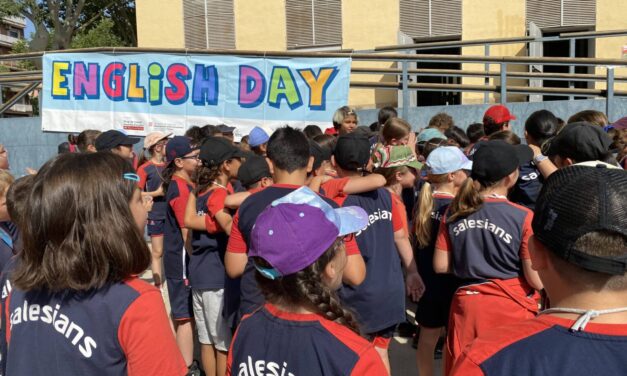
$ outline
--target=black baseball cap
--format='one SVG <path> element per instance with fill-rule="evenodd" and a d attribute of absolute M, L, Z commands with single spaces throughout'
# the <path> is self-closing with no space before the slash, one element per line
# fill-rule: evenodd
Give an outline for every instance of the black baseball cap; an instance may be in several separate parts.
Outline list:
<path fill-rule="evenodd" d="M 370 157 L 370 144 L 369 140 L 365 135 L 354 132 L 338 137 L 336 145 L 333 153 L 336 162 L 342 169 L 352 171 L 360 171 L 364 170 Z"/>
<path fill-rule="evenodd" d="M 233 158 L 241 158 L 245 156 L 242 150 L 233 145 L 226 139 L 219 137 L 208 137 L 202 144 L 200 148 L 199 158 L 200 158 L 204 165 L 216 165 Z"/>
<path fill-rule="evenodd" d="M 141 140 L 136 137 L 131 137 L 117 130 L 109 130 L 102 133 L 96 138 L 95 143 L 95 147 L 97 151 L 105 151 L 110 150 L 118 146 L 123 145 L 133 145 L 139 142 Z"/>
<path fill-rule="evenodd" d="M 331 159 L 332 152 L 330 148 L 321 146 L 316 142 L 312 140 L 309 140 L 310 146 L 310 154 L 314 157 L 314 161 L 313 168 L 314 170 L 318 169 L 321 165 L 323 161 L 327 160 L 327 161 Z"/>
<path fill-rule="evenodd" d="M 619 168 L 609 168 L 604 163 L 593 166 L 574 165 L 557 170 L 546 180 L 535 206 L 535 213 L 532 223 L 535 237 L 550 250 L 563 259 L 584 269 L 612 275 L 624 275 L 627 271 L 627 250 L 623 249 L 624 253 L 618 256 L 605 256 L 591 255 L 575 248 L 576 240 L 589 233 L 601 231 L 615 233 L 627 237 L 627 171 Z"/>
<path fill-rule="evenodd" d="M 265 158 L 260 156 L 255 155 L 247 158 L 245 162 L 239 168 L 237 177 L 244 187 L 248 188 L 253 184 L 265 177 L 270 177 L 272 176 L 270 172 L 268 164 Z"/>
<path fill-rule="evenodd" d="M 236 128 L 237 127 L 231 127 L 224 124 L 221 124 L 217 126 L 217 129 L 222 133 L 233 133 Z"/>
<path fill-rule="evenodd" d="M 476 151 L 473 156 L 473 164 L 471 177 L 482 183 L 493 183 L 497 182 L 513 172 L 521 166 L 531 161 L 533 157 L 533 151 L 526 145 L 511 145 L 502 140 L 492 140 L 482 144 Z"/>
<path fill-rule="evenodd" d="M 601 127 L 595 126 L 587 122 L 575 122 L 566 125 L 550 142 L 547 153 L 548 157 L 558 155 L 564 158 L 571 158 L 577 162 L 581 162 L 599 160 L 603 160 L 609 152 L 609 149 L 612 142 L 611 138 L 605 133 Z"/>

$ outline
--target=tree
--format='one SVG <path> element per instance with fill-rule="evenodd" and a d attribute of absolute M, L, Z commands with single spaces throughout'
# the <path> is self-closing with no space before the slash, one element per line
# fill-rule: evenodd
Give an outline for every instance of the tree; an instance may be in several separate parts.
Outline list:
<path fill-rule="evenodd" d="M 104 18 L 99 21 L 97 25 L 86 32 L 79 33 L 73 40 L 71 44 L 71 48 L 105 47 L 111 47 L 124 46 L 124 42 L 113 32 L 114 25 L 113 21 L 107 18 Z"/>
<path fill-rule="evenodd" d="M 135 12 L 134 1 L 124 0 L 77 0 L 0 0 L 0 17 L 11 16 L 22 16 L 28 19 L 34 24 L 35 31 L 29 44 L 30 51 L 59 50 L 70 48 L 73 40 L 78 35 L 83 35 L 83 39 L 90 30 L 99 26 L 101 30 L 106 29 L 115 34 L 120 33 L 118 37 L 121 42 L 117 45 L 136 45 L 136 34 L 134 30 L 135 24 L 134 18 Z M 109 18 L 112 22 L 111 26 L 101 25 L 100 20 Z"/>

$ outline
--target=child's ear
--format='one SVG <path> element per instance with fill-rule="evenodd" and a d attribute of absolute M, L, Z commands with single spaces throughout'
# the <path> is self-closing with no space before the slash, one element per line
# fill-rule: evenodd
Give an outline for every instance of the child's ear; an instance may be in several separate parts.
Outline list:
<path fill-rule="evenodd" d="M 308 161 L 307 168 L 307 173 L 309 173 L 313 170 L 314 158 L 313 156 L 310 156 Z"/>
<path fill-rule="evenodd" d="M 398 171 L 395 173 L 396 181 L 400 181 L 402 178 L 403 173 L 402 173 L 399 171 Z"/>
<path fill-rule="evenodd" d="M 325 267 L 323 272 L 322 275 L 322 280 L 325 284 L 329 286 L 330 285 L 337 279 L 337 275 L 338 271 L 336 268 L 336 263 L 334 262 L 329 262 Z"/>
<path fill-rule="evenodd" d="M 178 168 L 182 168 L 183 166 L 183 160 L 179 158 L 176 158 L 174 161 L 175 166 Z"/>
<path fill-rule="evenodd" d="M 272 161 L 268 158 L 267 157 L 265 158 L 267 163 L 268 163 L 270 173 L 274 176 L 274 167 Z"/>
<path fill-rule="evenodd" d="M 529 251 L 532 264 L 532 268 L 537 271 L 544 270 L 547 268 L 548 257 L 547 250 L 533 234 L 529 239 L 528 244 Z"/>

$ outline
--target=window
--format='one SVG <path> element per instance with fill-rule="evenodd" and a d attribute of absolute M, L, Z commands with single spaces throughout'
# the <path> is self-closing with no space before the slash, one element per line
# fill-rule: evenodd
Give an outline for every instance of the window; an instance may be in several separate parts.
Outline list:
<path fill-rule="evenodd" d="M 404 33 L 413 38 L 418 38 L 448 36 L 461 36 L 461 10 L 462 12 L 461 0 L 400 0 L 400 30 Z"/>
<path fill-rule="evenodd" d="M 533 22 L 541 29 L 556 27 L 573 26 L 588 26 L 595 25 L 596 21 L 596 0 L 527 0 L 526 5 L 526 23 Z"/>
<path fill-rule="evenodd" d="M 235 49 L 235 36 L 234 23 L 233 0 L 183 0 L 185 43 L 185 48 L 220 49 Z"/>
<path fill-rule="evenodd" d="M 286 0 L 287 48 L 293 48 L 332 45 L 342 45 L 342 29 L 341 0 Z"/>
<path fill-rule="evenodd" d="M 20 38 L 20 36 L 19 31 L 18 31 L 14 29 L 9 29 L 9 36 L 15 38 Z"/>

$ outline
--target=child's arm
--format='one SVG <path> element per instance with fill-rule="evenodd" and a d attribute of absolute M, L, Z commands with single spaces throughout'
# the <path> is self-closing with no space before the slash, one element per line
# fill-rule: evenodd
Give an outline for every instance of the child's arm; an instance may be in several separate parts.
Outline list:
<path fill-rule="evenodd" d="M 228 236 L 231 234 L 232 224 L 232 217 L 226 210 L 222 209 L 216 213 L 214 217 L 220 226 Z"/>
<path fill-rule="evenodd" d="M 320 191 L 320 186 L 321 188 L 322 184 L 332 179 L 333 179 L 333 177 L 326 175 L 320 175 L 313 177 L 308 185 L 309 188 L 313 191 L 317 193 Z"/>
<path fill-rule="evenodd" d="M 245 242 L 238 225 L 239 219 L 239 214 L 235 213 L 231 227 L 231 230 L 224 261 L 226 272 L 230 278 L 238 278 L 242 276 L 248 261 L 247 250 L 247 245 Z"/>
<path fill-rule="evenodd" d="M 186 207 L 184 220 L 184 224 L 187 229 L 198 230 L 205 230 L 205 216 L 203 215 L 201 216 L 197 215 L 196 204 L 196 195 L 192 192 L 190 192 Z"/>
<path fill-rule="evenodd" d="M 236 192 L 238 193 L 231 194 L 227 196 L 224 202 L 224 206 L 227 208 L 231 209 L 235 209 L 239 208 L 245 199 L 251 195 L 249 192 Z"/>
<path fill-rule="evenodd" d="M 344 271 L 342 279 L 344 283 L 353 286 L 357 286 L 361 284 L 365 278 L 366 274 L 366 268 L 365 263 L 361 254 L 347 255 L 347 262 Z"/>
<path fill-rule="evenodd" d="M 451 256 L 452 258 L 451 252 L 446 251 L 438 248 L 436 248 L 434 253 L 433 266 L 436 273 L 452 273 L 451 264 L 452 266 L 451 260 Z"/>
<path fill-rule="evenodd" d="M 414 257 L 412 248 L 407 234 L 405 230 L 401 229 L 394 233 L 394 239 L 399 255 L 406 270 L 406 285 L 407 295 L 410 295 L 414 301 L 418 301 L 423 294 L 425 289 L 424 284 L 418 272 Z"/>
<path fill-rule="evenodd" d="M 360 193 L 367 192 L 386 186 L 386 180 L 383 176 L 379 174 L 374 173 L 366 176 L 356 177 L 349 179 L 343 189 L 343 193 L 347 195 Z"/>
<path fill-rule="evenodd" d="M 526 281 L 528 282 L 530 286 L 539 291 L 543 289 L 543 284 L 539 276 L 537 271 L 533 269 L 532 264 L 530 259 L 523 259 L 522 262 L 523 270 Z"/>

